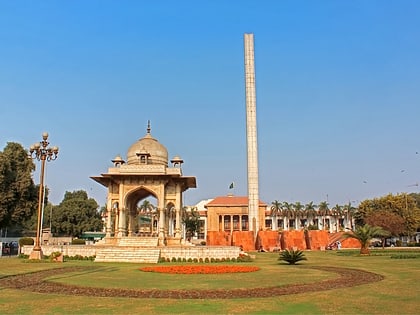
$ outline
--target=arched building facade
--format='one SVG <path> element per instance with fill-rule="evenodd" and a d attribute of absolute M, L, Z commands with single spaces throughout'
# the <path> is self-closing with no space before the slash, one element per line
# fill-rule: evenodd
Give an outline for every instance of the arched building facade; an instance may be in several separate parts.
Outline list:
<path fill-rule="evenodd" d="M 146 135 L 131 145 L 127 152 L 127 161 L 123 160 L 121 156 L 117 156 L 112 160 L 113 166 L 109 168 L 108 172 L 91 178 L 104 186 L 108 189 L 107 200 L 106 229 L 106 238 L 118 238 L 137 235 L 141 233 L 152 236 L 158 236 L 160 245 L 165 245 L 169 240 L 172 244 L 180 243 L 183 237 L 181 221 L 183 205 L 183 192 L 191 188 L 196 188 L 196 177 L 183 176 L 182 169 L 183 160 L 177 155 L 170 161 L 172 165 L 168 167 L 168 150 L 152 136 L 149 122 Z M 140 230 L 138 202 L 149 197 L 154 197 L 157 202 L 155 210 L 151 212 L 149 218 L 150 222 L 148 230 Z"/>

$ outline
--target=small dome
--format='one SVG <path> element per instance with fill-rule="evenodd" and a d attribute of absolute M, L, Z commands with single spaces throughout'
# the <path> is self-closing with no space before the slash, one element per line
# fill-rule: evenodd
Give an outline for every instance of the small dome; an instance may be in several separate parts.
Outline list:
<path fill-rule="evenodd" d="M 140 164 L 140 159 L 143 157 L 148 160 L 146 164 L 159 165 L 168 165 L 168 154 L 167 150 L 157 139 L 153 138 L 150 132 L 150 124 L 147 130 L 147 134 L 136 142 L 128 149 L 127 156 L 127 164 Z"/>

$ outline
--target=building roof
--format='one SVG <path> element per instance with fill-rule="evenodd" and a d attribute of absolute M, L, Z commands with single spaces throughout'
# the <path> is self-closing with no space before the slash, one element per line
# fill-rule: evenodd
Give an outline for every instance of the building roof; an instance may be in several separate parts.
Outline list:
<path fill-rule="evenodd" d="M 215 198 L 204 206 L 210 206 L 248 206 L 248 200 L 249 200 L 247 196 L 237 196 L 230 195 L 226 196 L 220 196 Z M 266 206 L 268 205 L 260 200 L 259 202 L 259 206 Z"/>

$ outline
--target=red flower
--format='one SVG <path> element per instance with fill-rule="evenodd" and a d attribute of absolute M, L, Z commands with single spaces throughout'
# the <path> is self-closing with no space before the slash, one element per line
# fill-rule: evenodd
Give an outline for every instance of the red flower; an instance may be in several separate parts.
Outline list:
<path fill-rule="evenodd" d="M 241 266 L 219 265 L 212 266 L 206 265 L 186 265 L 182 266 L 178 265 L 179 266 L 162 266 L 144 267 L 140 268 L 141 271 L 148 272 L 154 272 L 176 274 L 214 274 L 233 273 L 237 273 L 252 272 L 257 271 L 261 268 L 254 266 Z"/>

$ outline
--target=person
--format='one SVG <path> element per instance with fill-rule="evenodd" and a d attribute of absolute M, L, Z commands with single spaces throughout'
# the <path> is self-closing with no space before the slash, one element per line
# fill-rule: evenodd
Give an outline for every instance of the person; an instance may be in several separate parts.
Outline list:
<path fill-rule="evenodd" d="M 341 248 L 341 242 L 339 241 L 336 242 L 337 250 L 340 250 Z"/>

